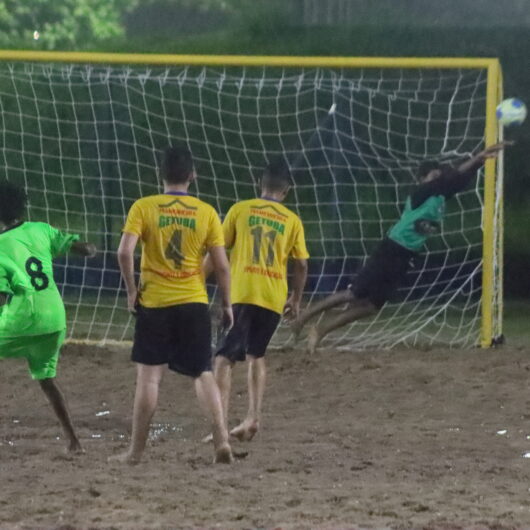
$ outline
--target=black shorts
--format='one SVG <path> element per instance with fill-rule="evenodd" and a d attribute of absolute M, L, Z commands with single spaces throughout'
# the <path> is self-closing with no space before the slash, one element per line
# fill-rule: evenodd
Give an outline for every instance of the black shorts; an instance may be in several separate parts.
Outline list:
<path fill-rule="evenodd" d="M 390 239 L 386 238 L 375 249 L 352 283 L 351 289 L 355 297 L 359 299 L 367 299 L 374 304 L 377 308 L 381 308 L 390 298 L 404 280 L 407 272 L 412 264 L 412 259 L 418 254 L 407 249 Z"/>
<path fill-rule="evenodd" d="M 179 305 L 159 308 L 147 308 L 140 305 L 137 309 L 137 316 L 132 354 L 132 361 L 147 365 L 156 365 L 167 364 L 171 370 L 196 378 L 206 371 L 210 371 L 212 366 L 211 331 L 211 320 L 207 304 L 197 303 Z"/>
<path fill-rule="evenodd" d="M 233 362 L 240 361 L 244 361 L 247 354 L 257 359 L 263 357 L 270 341 L 281 319 L 281 315 L 275 312 L 253 304 L 234 304 L 233 308 L 234 312 L 234 326 L 222 341 L 216 355 L 221 355 Z"/>

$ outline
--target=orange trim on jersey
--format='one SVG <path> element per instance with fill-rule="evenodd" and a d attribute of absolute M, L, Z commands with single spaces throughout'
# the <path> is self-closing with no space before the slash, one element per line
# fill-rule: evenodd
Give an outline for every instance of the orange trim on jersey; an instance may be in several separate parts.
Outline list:
<path fill-rule="evenodd" d="M 251 210 L 259 210 L 259 214 L 262 215 L 267 216 L 271 216 L 275 215 L 265 211 L 263 210 L 267 209 L 272 209 L 277 215 L 278 216 L 284 220 L 289 217 L 288 216 L 288 215 L 281 213 L 281 211 L 271 204 L 265 204 L 267 205 L 259 206 L 251 206 Z"/>
<path fill-rule="evenodd" d="M 198 269 L 190 271 L 160 271 L 150 268 L 144 268 L 141 272 L 151 272 L 165 278 L 177 278 L 181 279 L 199 275 L 202 274 L 202 269 Z"/>
<path fill-rule="evenodd" d="M 283 276 L 280 272 L 274 271 L 269 270 L 258 266 L 247 266 L 244 268 L 244 272 L 252 273 L 277 279 L 282 280 Z"/>

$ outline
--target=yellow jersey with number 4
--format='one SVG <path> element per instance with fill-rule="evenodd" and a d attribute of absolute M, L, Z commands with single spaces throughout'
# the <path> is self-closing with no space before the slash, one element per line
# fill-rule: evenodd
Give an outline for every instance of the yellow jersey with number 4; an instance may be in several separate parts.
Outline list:
<path fill-rule="evenodd" d="M 299 217 L 281 203 L 272 200 L 257 198 L 236 203 L 229 211 L 223 223 L 223 228 L 227 249 L 231 249 L 230 257 L 232 280 L 231 296 L 233 303 L 246 303 L 256 305 L 282 314 L 287 297 L 287 266 L 288 258 L 305 259 L 309 257 L 306 246 L 303 226 Z"/>
<path fill-rule="evenodd" d="M 205 281 L 202 269 L 202 261 L 209 247 L 224 246 L 224 240 L 220 219 L 213 207 L 195 197 L 179 193 L 168 193 L 141 198 L 134 203 L 129 212 L 123 232 L 139 236 L 142 244 L 141 271 L 139 297 L 140 304 L 146 307 L 164 307 L 189 303 L 208 303 Z"/>

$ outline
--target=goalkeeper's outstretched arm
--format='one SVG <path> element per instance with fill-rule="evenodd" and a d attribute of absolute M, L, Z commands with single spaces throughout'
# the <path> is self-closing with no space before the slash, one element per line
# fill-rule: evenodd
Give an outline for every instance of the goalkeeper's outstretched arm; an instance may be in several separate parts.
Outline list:
<path fill-rule="evenodd" d="M 439 170 L 434 170 L 430 173 L 422 180 L 417 189 L 411 196 L 412 207 L 416 208 L 426 200 L 429 196 L 442 195 L 448 199 L 465 190 L 476 177 L 478 171 L 488 158 L 496 158 L 506 145 L 511 145 L 511 142 L 502 142 L 488 147 L 474 156 L 459 163 L 454 167 L 446 166 L 441 166 Z M 432 172 L 433 176 L 429 178 Z"/>
<path fill-rule="evenodd" d="M 475 170 L 482 166 L 488 158 L 496 158 L 499 154 L 506 146 L 513 145 L 514 142 L 501 142 L 490 146 L 476 155 L 458 165 L 457 167 L 458 173 L 465 174 L 471 170 Z"/>

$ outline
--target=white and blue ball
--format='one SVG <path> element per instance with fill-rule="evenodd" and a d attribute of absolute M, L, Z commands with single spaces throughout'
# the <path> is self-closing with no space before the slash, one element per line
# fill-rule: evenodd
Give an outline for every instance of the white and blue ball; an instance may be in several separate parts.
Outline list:
<path fill-rule="evenodd" d="M 499 123 L 504 126 L 521 125 L 527 117 L 527 109 L 525 104 L 520 99 L 514 98 L 510 98 L 503 101 L 497 106 L 496 115 Z"/>

